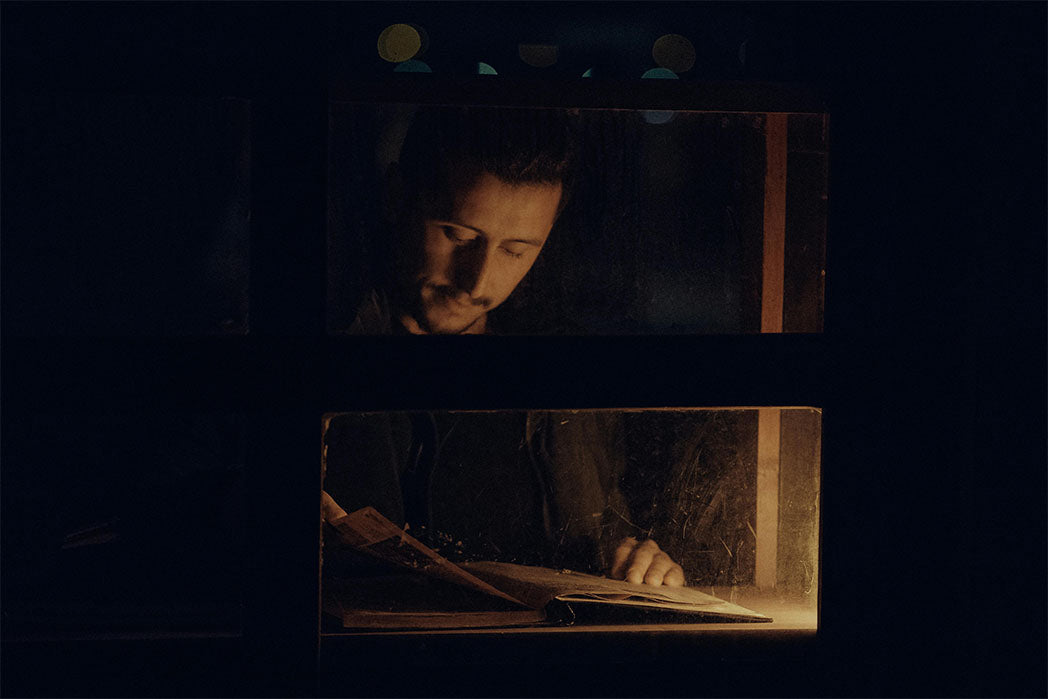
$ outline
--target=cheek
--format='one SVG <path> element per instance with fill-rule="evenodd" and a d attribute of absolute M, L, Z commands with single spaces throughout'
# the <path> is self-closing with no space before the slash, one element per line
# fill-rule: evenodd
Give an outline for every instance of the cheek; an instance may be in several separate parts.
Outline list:
<path fill-rule="evenodd" d="M 499 291 L 502 300 L 508 297 L 516 288 L 530 270 L 534 263 L 535 257 L 526 262 L 516 260 L 514 264 L 507 265 L 500 277 Z"/>
<path fill-rule="evenodd" d="M 423 276 L 446 275 L 451 264 L 454 250 L 453 246 L 441 232 L 434 236 L 427 232 L 424 239 L 423 256 L 420 267 L 420 272 Z"/>

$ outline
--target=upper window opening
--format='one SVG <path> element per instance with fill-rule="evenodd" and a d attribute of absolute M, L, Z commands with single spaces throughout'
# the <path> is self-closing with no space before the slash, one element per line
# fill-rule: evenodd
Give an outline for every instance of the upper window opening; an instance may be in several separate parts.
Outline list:
<path fill-rule="evenodd" d="M 827 114 L 443 106 L 331 102 L 327 328 L 332 334 L 471 333 L 521 335 L 730 334 L 822 331 L 827 191 Z"/>

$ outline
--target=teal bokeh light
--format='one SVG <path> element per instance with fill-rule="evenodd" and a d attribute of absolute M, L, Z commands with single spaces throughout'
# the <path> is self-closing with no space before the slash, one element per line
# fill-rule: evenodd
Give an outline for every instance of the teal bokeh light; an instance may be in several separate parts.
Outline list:
<path fill-rule="evenodd" d="M 497 71 L 490 65 L 484 62 L 478 62 L 476 65 L 476 73 L 482 75 L 498 75 Z"/>
<path fill-rule="evenodd" d="M 641 112 L 643 118 L 646 123 L 656 125 L 666 124 L 673 120 L 675 114 L 673 111 L 655 110 L 646 110 Z M 641 77 L 644 79 L 679 79 L 678 75 L 669 69 L 659 67 L 647 70 Z"/>
<path fill-rule="evenodd" d="M 400 63 L 395 66 L 394 71 L 395 72 L 433 73 L 432 69 L 423 61 L 412 59 Z"/>
<path fill-rule="evenodd" d="M 653 68 L 646 71 L 641 77 L 644 79 L 679 79 L 678 75 L 669 69 L 658 67 L 660 68 Z"/>
<path fill-rule="evenodd" d="M 675 116 L 675 112 L 662 110 L 646 110 L 642 112 L 642 116 L 645 122 L 649 124 L 656 125 L 666 124 L 673 120 Z"/>

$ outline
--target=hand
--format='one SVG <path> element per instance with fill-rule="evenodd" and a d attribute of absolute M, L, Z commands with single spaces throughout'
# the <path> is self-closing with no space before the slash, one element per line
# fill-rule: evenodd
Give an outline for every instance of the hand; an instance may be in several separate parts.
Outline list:
<path fill-rule="evenodd" d="M 624 579 L 628 582 L 637 584 L 664 585 L 676 587 L 684 586 L 685 580 L 682 567 L 674 562 L 666 553 L 662 551 L 654 540 L 648 539 L 641 542 L 632 536 L 621 541 L 615 552 L 610 577 L 617 579 Z"/>

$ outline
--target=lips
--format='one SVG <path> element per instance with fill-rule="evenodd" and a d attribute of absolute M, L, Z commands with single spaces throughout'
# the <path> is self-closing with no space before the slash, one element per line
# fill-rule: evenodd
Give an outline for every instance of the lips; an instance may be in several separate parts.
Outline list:
<path fill-rule="evenodd" d="M 453 310 L 464 312 L 482 310 L 485 304 L 472 301 L 468 294 L 450 286 L 444 285 L 430 285 L 429 287 L 433 292 L 438 302 Z"/>
<path fill-rule="evenodd" d="M 417 319 L 426 332 L 437 334 L 459 334 L 467 331 L 476 324 L 478 320 L 484 317 L 489 304 L 487 299 L 475 300 L 467 293 L 450 284 L 422 283 L 419 295 L 419 306 Z"/>

